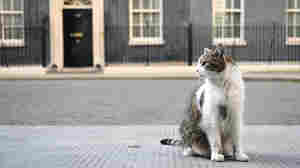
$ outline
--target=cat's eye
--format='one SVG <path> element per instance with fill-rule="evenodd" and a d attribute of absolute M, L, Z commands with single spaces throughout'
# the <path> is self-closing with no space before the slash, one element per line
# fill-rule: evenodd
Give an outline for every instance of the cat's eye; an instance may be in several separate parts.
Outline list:
<path fill-rule="evenodd" d="M 204 66 L 206 66 L 204 65 L 208 62 L 204 61 L 203 61 L 201 65 Z"/>

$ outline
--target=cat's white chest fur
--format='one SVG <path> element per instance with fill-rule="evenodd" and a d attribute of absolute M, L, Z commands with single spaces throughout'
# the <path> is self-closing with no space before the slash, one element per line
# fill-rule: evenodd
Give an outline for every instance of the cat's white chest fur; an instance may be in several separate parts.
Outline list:
<path fill-rule="evenodd" d="M 212 104 L 219 105 L 219 104 L 224 105 L 226 104 L 225 92 L 224 87 L 215 85 L 210 82 L 207 79 L 205 86 L 205 90 L 210 94 L 206 94 L 205 97 L 207 101 L 208 104 Z"/>
<path fill-rule="evenodd" d="M 218 118 L 219 113 L 218 108 L 220 105 L 224 105 L 225 107 L 226 102 L 224 94 L 224 91 L 220 88 L 213 86 L 210 85 L 210 83 L 205 83 L 197 92 L 197 104 L 199 111 L 201 111 L 202 112 L 201 117 L 202 115 L 201 123 L 200 121 L 199 126 L 203 129 L 209 129 L 217 124 L 218 121 L 213 119 L 214 118 Z M 202 101 L 203 103 L 201 108 L 199 102 Z M 200 96 L 204 90 L 204 96 Z M 204 100 L 199 100 L 202 98 Z"/>

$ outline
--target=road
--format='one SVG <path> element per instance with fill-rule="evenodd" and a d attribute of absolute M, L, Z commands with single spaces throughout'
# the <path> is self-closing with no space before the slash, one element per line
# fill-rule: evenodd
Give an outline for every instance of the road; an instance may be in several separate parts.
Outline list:
<path fill-rule="evenodd" d="M 175 124 L 179 123 L 189 91 L 197 82 L 193 80 L 48 80 L 44 81 L 34 80 L 18 80 L 16 81 L 0 81 L 0 125 L 116 125 L 136 125 Z M 246 124 L 300 124 L 300 114 L 298 110 L 300 107 L 300 86 L 298 82 L 246 81 L 246 109 L 244 117 Z"/>

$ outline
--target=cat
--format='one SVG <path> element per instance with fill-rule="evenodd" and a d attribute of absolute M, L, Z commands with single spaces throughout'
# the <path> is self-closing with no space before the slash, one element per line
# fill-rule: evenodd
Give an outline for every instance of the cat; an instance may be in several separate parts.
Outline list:
<path fill-rule="evenodd" d="M 244 82 L 240 71 L 231 56 L 224 56 L 224 49 L 222 45 L 219 45 L 212 49 L 204 48 L 204 54 L 199 57 L 196 70 L 200 77 L 204 78 L 204 83 L 193 90 L 189 98 L 188 105 L 184 113 L 183 119 L 180 125 L 179 132 L 182 140 L 168 139 L 162 139 L 160 144 L 169 145 L 178 145 L 183 147 L 183 155 L 199 155 L 208 157 L 213 161 L 224 161 L 226 156 L 230 157 L 238 161 L 247 161 L 249 160 L 248 156 L 244 153 L 242 145 L 242 116 L 244 109 L 244 101 L 245 97 L 244 88 Z"/>

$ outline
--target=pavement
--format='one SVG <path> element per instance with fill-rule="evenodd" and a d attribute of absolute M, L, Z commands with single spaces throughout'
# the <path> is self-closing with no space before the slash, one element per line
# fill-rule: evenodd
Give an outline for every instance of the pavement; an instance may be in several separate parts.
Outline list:
<path fill-rule="evenodd" d="M 7 68 L 1 67 L 0 70 L 0 80 L 19 80 L 17 79 L 26 80 L 57 80 L 78 79 L 76 80 L 84 79 L 82 80 L 89 79 L 104 79 L 102 80 L 109 79 L 194 79 L 198 78 L 195 72 L 195 66 L 188 66 L 184 64 L 165 64 L 151 64 L 150 66 L 146 66 L 142 64 L 135 64 L 113 65 L 106 66 L 103 71 L 97 71 L 93 68 L 87 69 L 66 69 L 61 72 L 53 72 L 46 68 L 38 67 L 11 67 Z M 252 64 L 240 63 L 239 66 L 246 80 L 300 80 L 300 64 Z"/>
<path fill-rule="evenodd" d="M 140 125 L 133 125 L 131 126 L 106 126 L 88 127 L 84 126 L 74 127 L 54 127 L 44 126 L 32 127 L 0 126 L 0 167 L 5 168 L 110 168 L 210 168 L 300 168 L 300 134 L 299 132 L 300 126 L 245 126 L 244 131 L 244 145 L 245 151 L 250 157 L 249 162 L 240 162 L 229 160 L 222 162 L 213 162 L 206 158 L 198 157 L 184 157 L 181 153 L 181 147 L 165 146 L 159 144 L 160 139 L 168 137 L 174 138 L 178 137 L 177 125 L 158 125 L 154 126 Z"/>

